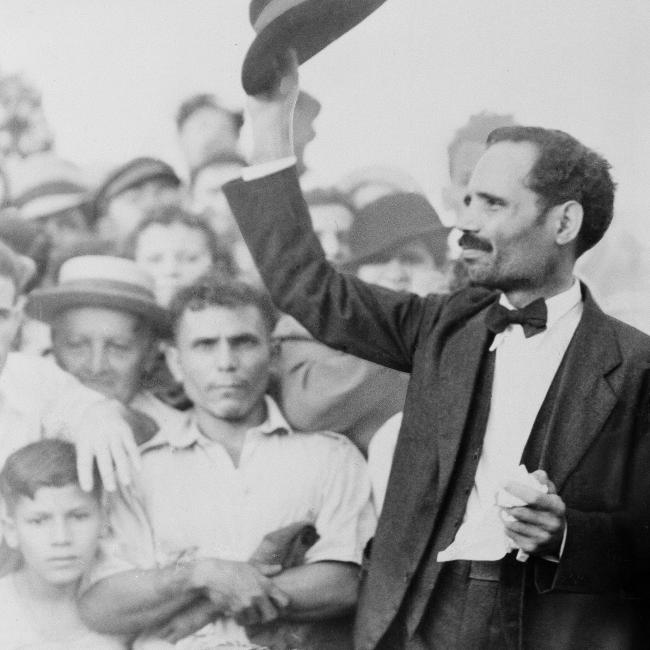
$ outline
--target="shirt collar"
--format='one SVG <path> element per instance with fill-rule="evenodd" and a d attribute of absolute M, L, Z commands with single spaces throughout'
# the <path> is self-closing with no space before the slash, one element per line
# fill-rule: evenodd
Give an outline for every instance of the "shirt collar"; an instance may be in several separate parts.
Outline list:
<path fill-rule="evenodd" d="M 261 434 L 267 436 L 276 435 L 285 435 L 291 433 L 292 429 L 281 412 L 279 406 L 269 395 L 265 396 L 266 418 L 261 424 L 248 430 L 248 434 Z M 188 448 L 196 444 L 211 444 L 211 440 L 201 433 L 194 417 L 190 412 L 184 426 L 174 431 L 167 431 L 165 437 L 165 443 L 174 448 L 179 449 Z M 158 446 L 162 442 L 158 434 L 150 441 L 144 447 Z"/>
<path fill-rule="evenodd" d="M 545 300 L 547 311 L 547 329 L 551 327 L 566 314 L 582 301 L 582 297 L 579 283 L 575 278 L 570 288 Z M 500 304 L 511 310 L 516 308 L 510 302 L 504 293 L 502 293 L 499 300 Z"/>
<path fill-rule="evenodd" d="M 546 331 L 553 327 L 560 319 L 571 311 L 582 302 L 582 294 L 579 282 L 575 278 L 570 288 L 545 300 L 547 311 L 547 320 Z M 509 337 L 510 333 L 514 330 L 515 326 L 511 325 L 502 332 L 496 334 L 489 350 L 493 351 L 497 349 L 505 339 Z M 516 309 L 503 292 L 499 299 L 499 303 L 508 309 Z M 542 333 L 533 339 L 538 343 L 544 333 Z"/>

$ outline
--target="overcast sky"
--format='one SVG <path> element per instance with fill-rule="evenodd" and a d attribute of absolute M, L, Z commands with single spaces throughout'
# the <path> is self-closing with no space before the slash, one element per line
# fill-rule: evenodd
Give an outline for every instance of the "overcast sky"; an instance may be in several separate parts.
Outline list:
<path fill-rule="evenodd" d="M 325 183 L 360 165 L 395 164 L 413 173 L 435 204 L 440 205 L 440 188 L 446 179 L 445 148 L 454 130 L 472 114 L 484 109 L 514 114 L 520 122 L 565 129 L 609 157 L 619 184 L 618 208 L 622 218 L 638 226 L 647 222 L 650 175 L 650 6 L 649 0 L 390 0 L 370 18 L 301 69 L 303 86 L 323 102 L 323 112 L 317 124 L 319 137 L 308 152 L 308 163 Z M 47 114 L 56 134 L 59 153 L 79 163 L 108 166 L 140 154 L 158 155 L 180 166 L 174 135 L 173 115 L 181 99 L 198 91 L 214 91 L 230 103 L 239 106 L 244 100 L 239 81 L 241 61 L 253 36 L 245 0 L 0 0 L 0 68 L 3 72 L 22 71 L 42 89 Z"/>

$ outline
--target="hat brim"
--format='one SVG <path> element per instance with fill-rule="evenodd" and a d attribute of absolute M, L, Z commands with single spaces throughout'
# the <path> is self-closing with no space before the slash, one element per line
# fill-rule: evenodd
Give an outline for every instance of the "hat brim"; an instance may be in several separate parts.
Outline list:
<path fill-rule="evenodd" d="M 424 229 L 418 232 L 409 233 L 405 237 L 375 245 L 371 245 L 359 252 L 341 266 L 341 270 L 348 273 L 355 273 L 360 265 L 371 263 L 378 256 L 383 254 L 387 251 L 400 247 L 410 242 L 420 240 L 425 237 L 431 237 L 437 240 L 443 240 L 445 245 L 447 245 L 447 238 L 451 229 L 443 226 L 436 226 L 430 229 Z"/>
<path fill-rule="evenodd" d="M 63 287 L 52 287 L 44 289 L 36 289 L 30 293 L 25 309 L 27 315 L 38 320 L 50 323 L 62 312 L 72 308 L 81 307 L 99 307 L 124 311 L 142 317 L 152 324 L 157 335 L 164 339 L 171 335 L 171 325 L 168 313 L 165 309 L 134 295 L 130 295 L 117 291 L 113 292 L 106 290 L 99 291 L 90 289 L 71 289 Z"/>
<path fill-rule="evenodd" d="M 286 11 L 264 28 L 257 36 L 247 52 L 242 69 L 242 84 L 246 94 L 255 95 L 267 91 L 272 87 L 277 75 L 274 65 L 275 60 L 289 49 L 295 49 L 300 64 L 305 62 L 362 21 L 386 1 L 384 0 L 361 0 L 357 1 L 345 0 L 308 0 Z"/>

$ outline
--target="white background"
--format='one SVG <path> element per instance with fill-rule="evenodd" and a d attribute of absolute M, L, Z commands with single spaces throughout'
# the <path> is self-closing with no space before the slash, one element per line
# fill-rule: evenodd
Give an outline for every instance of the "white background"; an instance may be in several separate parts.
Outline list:
<path fill-rule="evenodd" d="M 440 205 L 440 188 L 446 181 L 445 149 L 454 131 L 471 114 L 484 109 L 514 114 L 518 122 L 563 128 L 602 153 L 612 162 L 618 186 L 618 219 L 635 228 L 641 239 L 648 240 L 647 218 L 650 181 L 650 2 L 646 0 L 390 0 L 373 16 L 302 68 L 303 86 L 324 103 L 317 125 L 319 136 L 308 151 L 308 162 L 322 181 L 331 181 L 358 165 L 397 164 L 413 174 L 436 205 Z M 47 115 L 56 133 L 58 152 L 79 164 L 105 168 L 139 154 L 158 155 L 180 166 L 172 118 L 180 101 L 193 92 L 214 91 L 233 106 L 245 101 L 239 83 L 240 64 L 253 35 L 248 19 L 248 0 L 0 0 L 0 69 L 5 72 L 22 71 L 42 89 Z"/>

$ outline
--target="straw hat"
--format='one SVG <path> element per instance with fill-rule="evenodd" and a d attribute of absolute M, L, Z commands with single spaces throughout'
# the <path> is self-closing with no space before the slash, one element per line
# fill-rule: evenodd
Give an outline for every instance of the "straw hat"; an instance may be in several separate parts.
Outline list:
<path fill-rule="evenodd" d="M 146 318 L 162 337 L 169 334 L 170 328 L 168 312 L 155 302 L 153 279 L 133 261 L 123 258 L 99 255 L 87 255 L 69 259 L 60 267 L 59 280 L 57 286 L 34 290 L 29 296 L 25 311 L 29 316 L 49 323 L 61 312 L 74 307 L 96 306 L 125 311 Z"/>

